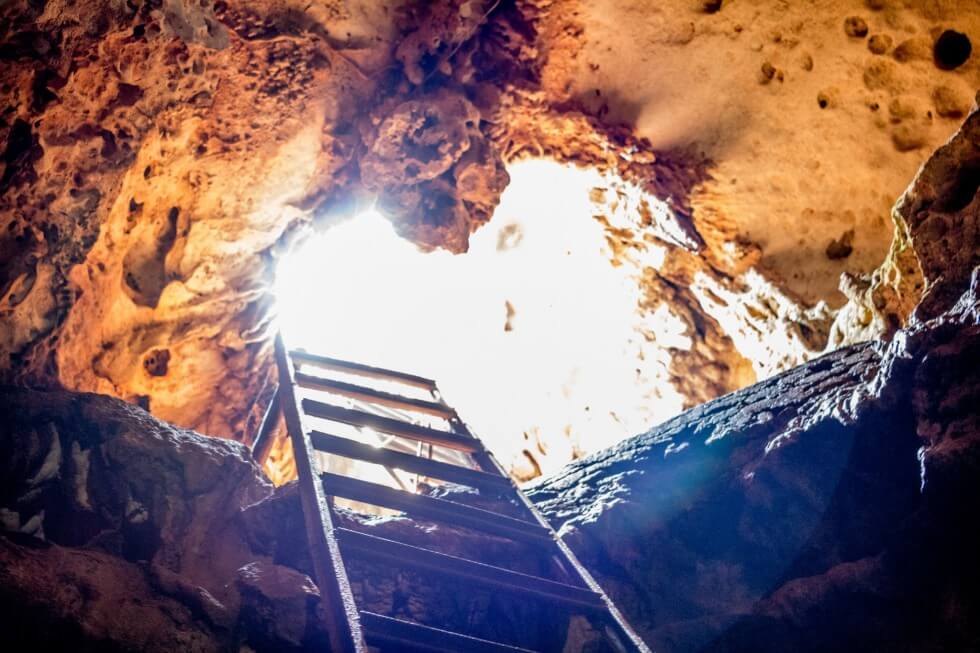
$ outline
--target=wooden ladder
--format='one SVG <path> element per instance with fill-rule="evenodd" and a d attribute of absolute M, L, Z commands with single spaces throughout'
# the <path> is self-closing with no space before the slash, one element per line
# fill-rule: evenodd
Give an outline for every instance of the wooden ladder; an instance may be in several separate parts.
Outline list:
<path fill-rule="evenodd" d="M 600 587 L 452 408 L 445 403 L 434 381 L 417 376 L 287 349 L 280 335 L 275 343 L 280 387 L 261 431 L 282 412 L 295 455 L 303 510 L 316 580 L 323 598 L 332 651 L 365 653 L 369 650 L 511 653 L 529 649 L 357 609 L 343 559 L 358 558 L 427 574 L 426 578 L 449 578 L 560 607 L 570 615 L 584 615 L 615 652 L 650 652 Z M 409 517 L 485 532 L 528 545 L 555 562 L 564 577 L 560 580 L 527 574 L 336 526 L 332 505 L 336 497 L 405 513 Z M 394 487 L 320 470 L 317 464 L 324 454 L 381 465 L 398 480 L 393 470 L 416 475 L 416 488 Z M 417 493 L 419 477 L 475 488 L 482 495 L 508 500 L 518 509 L 519 517 Z M 376 446 L 311 428 L 308 423 L 325 421 L 386 435 L 389 441 Z M 419 424 L 412 414 L 439 417 L 451 426 L 449 431 Z M 342 407 L 313 397 L 320 394 L 346 398 L 356 408 Z M 360 383 L 413 388 L 414 392 L 391 392 Z"/>

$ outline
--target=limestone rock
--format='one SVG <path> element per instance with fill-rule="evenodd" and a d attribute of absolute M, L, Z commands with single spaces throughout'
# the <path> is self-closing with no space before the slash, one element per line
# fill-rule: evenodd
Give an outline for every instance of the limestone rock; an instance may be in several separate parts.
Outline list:
<path fill-rule="evenodd" d="M 277 261 L 313 228 L 325 229 L 374 199 L 402 233 L 425 249 L 467 250 L 469 234 L 490 219 L 508 179 L 507 163 L 542 156 L 607 172 L 646 195 L 631 211 L 645 224 L 620 246 L 633 252 L 645 313 L 652 318 L 665 310 L 685 325 L 691 348 L 659 352 L 671 358 L 670 382 L 694 405 L 811 358 L 824 340 L 835 346 L 893 332 L 904 324 L 918 291 L 911 255 L 921 239 L 901 226 L 894 241 L 888 209 L 931 150 L 945 141 L 964 117 L 980 82 L 980 60 L 973 51 L 980 19 L 974 0 L 903 4 L 837 0 L 806 9 L 771 0 L 755 3 L 546 0 L 406 2 L 396 8 L 369 0 L 305 3 L 290 0 L 114 3 L 15 0 L 0 7 L 0 92 L 6 108 L 0 123 L 0 380 L 110 394 L 147 408 L 156 416 L 208 434 L 250 442 L 271 393 L 272 276 Z M 725 308 L 707 293 L 688 290 L 695 276 L 728 295 L 772 304 L 765 318 Z M 751 331 L 760 323 L 778 334 L 778 344 L 759 348 Z M 827 244 L 853 231 L 849 256 L 827 256 Z M 654 265 L 659 256 L 635 245 L 663 245 L 666 266 Z M 832 332 L 827 314 L 846 304 Z M 848 274 L 844 297 L 836 286 L 841 273 Z M 779 350 L 778 365 L 764 362 L 771 349 Z"/>
<path fill-rule="evenodd" d="M 47 650 L 138 650 L 160 652 L 178 650 L 216 652 L 229 650 L 228 632 L 180 600 L 159 592 L 139 566 L 100 551 L 66 548 L 25 538 L 15 539 L 0 536 L 0 600 L 3 610 L 1 621 L 10 650 L 42 649 Z"/>
<path fill-rule="evenodd" d="M 976 259 L 975 113 L 960 132 L 929 161 L 894 211 L 903 241 L 892 262 L 915 255 L 905 270 L 906 279 L 924 279 L 926 293 L 911 322 L 890 341 L 852 345 L 749 388 L 701 406 L 637 438 L 572 465 L 530 488 L 530 494 L 653 645 L 664 651 L 827 650 L 847 641 L 847 647 L 886 650 L 971 650 L 980 640 L 976 626 L 980 584 L 972 559 L 979 542 L 968 528 L 980 470 L 977 363 L 980 359 L 980 268 Z M 898 301 L 915 302 L 915 286 L 892 278 Z"/>
<path fill-rule="evenodd" d="M 917 320 L 928 320 L 951 308 L 967 288 L 971 272 L 980 261 L 980 111 L 975 111 L 966 121 L 960 131 L 931 157 L 897 205 L 896 212 L 908 234 L 926 285 L 924 297 L 914 313 Z"/>
<path fill-rule="evenodd" d="M 79 639 L 96 648 L 103 646 L 118 650 L 173 650 L 228 651 L 240 644 L 263 650 L 313 649 L 325 636 L 316 612 L 320 595 L 305 573 L 283 567 L 250 547 L 240 510 L 272 494 L 272 489 L 241 445 L 174 428 L 121 401 L 103 396 L 0 388 L 0 448 L 5 452 L 0 500 L 0 592 L 4 629 L 14 629 L 14 642 L 35 643 L 45 637 L 54 649 Z"/>
<path fill-rule="evenodd" d="M 955 309 L 898 335 L 890 346 L 865 344 L 839 350 L 794 370 L 688 412 L 642 436 L 572 465 L 533 487 L 530 494 L 650 643 L 660 651 L 820 651 L 839 646 L 885 650 L 970 650 L 980 642 L 977 620 L 980 579 L 972 562 L 978 538 L 966 529 L 977 487 L 980 438 L 976 367 L 980 350 L 980 270 Z"/>

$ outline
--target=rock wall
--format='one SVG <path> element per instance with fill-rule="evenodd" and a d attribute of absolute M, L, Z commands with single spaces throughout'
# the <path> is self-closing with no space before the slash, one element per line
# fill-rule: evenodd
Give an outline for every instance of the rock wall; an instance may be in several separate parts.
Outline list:
<path fill-rule="evenodd" d="M 823 651 L 837 648 L 900 651 L 972 651 L 980 642 L 977 620 L 980 581 L 973 560 L 978 541 L 970 526 L 977 494 L 978 432 L 976 363 L 980 354 L 980 277 L 978 273 L 956 309 L 899 335 L 890 346 L 866 344 L 846 348 L 747 389 L 695 409 L 645 435 L 571 466 L 529 490 L 532 497 L 657 651 Z"/>
<path fill-rule="evenodd" d="M 980 359 L 980 273 L 976 227 L 980 214 L 977 166 L 977 118 L 974 114 L 959 133 L 926 164 L 895 210 L 916 246 L 927 287 L 909 325 L 890 341 L 849 346 L 777 377 L 699 407 L 639 437 L 572 465 L 530 489 L 530 494 L 651 642 L 660 651 L 819 651 L 837 648 L 905 651 L 974 650 L 980 641 L 976 625 L 980 583 L 973 560 L 978 543 L 970 524 L 978 489 L 978 363 Z"/>
<path fill-rule="evenodd" d="M 980 61 L 967 44 L 980 38 L 980 11 L 971 0 L 924 2 L 822 0 L 802 10 L 779 3 L 556 1 L 334 2 L 29 2 L 22 0 L 1 7 L 0 90 L 5 106 L 0 128 L 0 378 L 13 382 L 107 393 L 144 406 L 156 416 L 214 435 L 249 441 L 271 391 L 269 333 L 275 309 L 269 291 L 275 260 L 312 227 L 325 229 L 375 197 L 401 233 L 424 247 L 465 251 L 469 233 L 489 220 L 508 178 L 506 162 L 538 155 L 607 171 L 615 181 L 597 197 L 597 214 L 636 272 L 645 298 L 638 310 L 652 316 L 665 307 L 685 328 L 686 350 L 663 342 L 672 359 L 669 380 L 695 405 L 792 366 L 833 347 L 895 331 L 916 302 L 922 286 L 905 223 L 900 220 L 887 270 L 869 278 L 893 240 L 888 208 L 917 167 L 967 113 L 980 80 Z M 637 191 L 633 203 L 615 202 L 624 188 Z M 842 271 L 848 306 L 834 288 Z M 666 247 L 666 264 L 652 263 Z"/>
<path fill-rule="evenodd" d="M 357 100 L 361 82 L 356 67 L 312 35 L 326 16 L 311 9 L 297 25 L 291 9 L 280 3 L 233 8 L 223 3 L 49 4 L 5 3 L 3 88 L 8 111 L 3 131 L 8 143 L 2 193 L 4 272 L 3 354 L 5 378 L 113 394 L 150 408 L 155 414 L 215 435 L 239 437 L 269 368 L 264 329 L 271 303 L 265 254 L 303 215 L 312 196 L 345 185 L 344 140 L 333 133 L 338 119 Z"/>
<path fill-rule="evenodd" d="M 980 647 L 980 577 L 973 559 L 980 542 L 971 526 L 980 489 L 980 241 L 979 114 L 974 114 L 956 136 L 930 159 L 898 205 L 926 281 L 924 299 L 892 340 L 852 345 L 701 407 L 536 483 L 528 492 L 649 643 L 659 651 L 822 651 L 840 647 L 904 651 L 967 651 Z M 101 650 L 238 650 L 314 650 L 324 643 L 318 591 L 310 579 L 295 486 L 273 489 L 240 444 L 206 437 L 165 424 L 139 408 L 106 396 L 5 388 L 0 391 L 0 478 L 0 622 L 12 643 Z M 477 626 L 481 635 L 572 651 L 591 646 L 595 636 L 585 624 L 460 586 L 435 587 L 423 576 L 355 562 L 350 569 L 355 591 L 364 605 L 381 612 L 437 624 Z M 365 518 L 344 510 L 343 525 L 489 561 L 525 572 L 544 573 L 548 566 L 502 540 L 403 518 Z M 455 500 L 479 500 L 454 490 Z"/>
<path fill-rule="evenodd" d="M 540 481 L 529 493 L 654 649 L 660 651 L 822 651 L 838 647 L 901 651 L 968 651 L 980 646 L 980 576 L 973 561 L 979 542 L 972 524 L 979 473 L 980 269 L 958 302 L 943 314 L 900 332 L 890 344 L 857 344 L 683 414 L 675 420 Z M 5 388 L 0 394 L 0 446 L 5 454 L 0 503 L 0 622 L 11 645 L 110 650 L 323 650 L 324 633 L 302 533 L 302 516 L 293 485 L 273 490 L 240 446 L 173 428 L 114 398 Z M 349 567 L 357 597 L 372 610 L 434 623 L 477 628 L 482 635 L 558 650 L 587 650 L 594 636 L 585 624 L 469 588 L 435 585 L 427 577 L 356 562 Z M 342 511 L 343 525 L 534 573 L 547 570 L 505 541 L 403 518 L 368 519 Z"/>
<path fill-rule="evenodd" d="M 0 448 L 4 450 L 0 550 L 0 601 L 4 606 L 2 621 L 11 649 L 80 650 L 225 651 L 248 645 L 258 649 L 292 650 L 323 645 L 324 637 L 317 618 L 318 590 L 304 575 L 257 554 L 250 548 L 240 516 L 241 509 L 271 495 L 273 490 L 241 445 L 181 430 L 154 419 L 140 408 L 103 396 L 4 388 L 0 394 Z"/>

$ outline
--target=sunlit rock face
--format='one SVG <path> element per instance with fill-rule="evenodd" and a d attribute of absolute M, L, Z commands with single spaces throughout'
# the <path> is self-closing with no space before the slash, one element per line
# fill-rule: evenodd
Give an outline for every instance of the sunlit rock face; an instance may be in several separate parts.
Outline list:
<path fill-rule="evenodd" d="M 875 650 L 973 650 L 980 642 L 976 609 L 980 602 L 980 577 L 972 563 L 978 543 L 974 532 L 964 530 L 976 507 L 980 437 L 980 377 L 980 260 L 976 227 L 980 212 L 980 177 L 976 176 L 979 114 L 973 114 L 959 132 L 928 161 L 895 209 L 914 241 L 928 289 L 905 327 L 891 340 L 849 346 L 766 381 L 691 410 L 653 430 L 570 466 L 530 488 L 528 493 L 600 579 L 650 643 L 661 651 L 821 651 L 840 647 Z"/>
<path fill-rule="evenodd" d="M 3 122 L 6 148 L 2 198 L 4 323 L 2 347 L 4 377 L 113 394 L 152 408 L 155 414 L 215 435 L 241 438 L 250 409 L 269 369 L 264 327 L 270 304 L 263 254 L 309 212 L 309 206 L 346 183 L 345 165 L 352 154 L 342 127 L 365 85 L 357 65 L 327 44 L 324 19 L 356 41 L 368 25 L 371 39 L 384 37 L 387 22 L 372 23 L 380 10 L 359 12 L 360 23 L 319 6 L 298 17 L 287 4 L 158 3 L 124 4 L 5 3 L 3 89 L 9 110 Z"/>
<path fill-rule="evenodd" d="M 967 43 L 980 41 L 980 10 L 972 0 L 921 3 L 837 1 L 799 8 L 773 2 L 483 1 L 396 3 L 184 2 L 140 3 L 11 2 L 3 6 L 0 90 L 4 97 L 0 183 L 0 369 L 4 380 L 108 393 L 140 404 L 159 417 L 214 435 L 249 440 L 271 391 L 269 334 L 274 310 L 270 291 L 275 260 L 313 227 L 322 229 L 374 199 L 400 234 L 424 248 L 466 252 L 471 234 L 491 219 L 509 180 L 508 164 L 534 156 L 596 169 L 611 177 L 593 193 L 595 219 L 604 225 L 615 263 L 631 269 L 641 296 L 634 311 L 649 318 L 643 336 L 668 369 L 659 380 L 693 406 L 841 345 L 892 333 L 903 324 L 924 287 L 912 221 L 888 210 L 929 152 L 944 141 L 969 112 L 980 80 L 980 60 Z M 564 434 L 543 435 L 555 467 L 575 454 Z M 550 454 L 530 451 L 532 472 Z"/>
<path fill-rule="evenodd" d="M 979 542 L 969 523 L 978 493 L 978 381 L 976 365 L 980 353 L 980 270 L 952 309 L 899 334 L 890 346 L 868 343 L 850 346 L 759 384 L 698 407 L 661 426 L 540 481 L 529 493 L 655 651 L 704 651 L 973 650 L 980 642 L 977 624 L 980 582 L 973 560 Z"/>
<path fill-rule="evenodd" d="M 528 492 L 650 646 L 659 651 L 824 651 L 832 649 L 972 651 L 979 645 L 980 574 L 973 563 L 980 541 L 971 527 L 980 476 L 980 377 L 980 275 L 978 268 L 955 303 L 928 321 L 918 321 L 891 342 L 854 345 L 687 412 L 672 421 L 538 481 Z M 302 512 L 295 484 L 273 490 L 239 443 L 224 442 L 172 427 L 112 397 L 0 387 L 4 484 L 0 491 L 0 620 L 11 646 L 127 650 L 324 650 L 326 634 L 303 532 Z M 413 572 L 357 561 L 353 555 L 348 570 L 360 606 L 379 613 L 472 632 L 542 650 L 595 651 L 597 635 L 583 622 L 539 604 Z M 546 573 L 548 565 L 522 545 L 459 528 L 399 517 L 369 518 L 339 509 L 340 525 L 529 573 Z M 440 496 L 458 501 L 480 501 L 471 493 L 449 486 Z"/>

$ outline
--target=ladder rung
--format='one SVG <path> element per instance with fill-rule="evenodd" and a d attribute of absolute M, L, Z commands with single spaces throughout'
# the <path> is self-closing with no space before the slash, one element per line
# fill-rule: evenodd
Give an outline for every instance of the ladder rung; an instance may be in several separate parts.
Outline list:
<path fill-rule="evenodd" d="M 379 391 L 372 388 L 296 372 L 295 377 L 298 385 L 311 389 L 320 390 L 393 408 L 412 410 L 448 419 L 454 418 L 455 414 L 452 410 L 439 403 L 405 397 L 401 395 Z"/>
<path fill-rule="evenodd" d="M 435 389 L 436 385 L 434 381 L 423 377 L 406 373 L 313 354 L 303 351 L 293 350 L 288 353 L 293 360 L 313 365 L 325 369 L 337 370 L 360 376 L 371 378 L 389 379 L 429 390 Z"/>
<path fill-rule="evenodd" d="M 469 528 L 511 539 L 538 544 L 552 541 L 550 532 L 538 524 L 510 517 L 486 510 L 443 499 L 416 494 L 370 482 L 330 473 L 321 473 L 325 493 L 329 496 L 336 496 L 405 512 L 415 517 L 430 519 L 451 525 Z"/>
<path fill-rule="evenodd" d="M 414 455 L 381 447 L 376 447 L 349 439 L 317 431 L 311 431 L 310 436 L 314 448 L 323 452 L 382 465 L 440 480 L 459 484 L 495 493 L 513 489 L 510 480 L 506 477 Z"/>
<path fill-rule="evenodd" d="M 310 399 L 302 399 L 302 409 L 309 415 L 355 426 L 368 427 L 380 432 L 421 441 L 436 445 L 472 453 L 482 450 L 477 440 L 452 433 L 418 425 L 361 411 L 339 407 Z"/>
<path fill-rule="evenodd" d="M 338 527 L 335 531 L 344 550 L 359 556 L 376 559 L 399 567 L 409 566 L 449 576 L 475 581 L 486 586 L 505 590 L 520 594 L 536 596 L 570 608 L 594 612 L 607 612 L 607 608 L 600 594 L 591 590 L 449 555 Z"/>
<path fill-rule="evenodd" d="M 478 638 L 364 611 L 359 611 L 360 621 L 367 640 L 370 645 L 384 644 L 397 647 L 398 651 L 407 650 L 446 653 L 534 653 L 527 649 Z"/>

